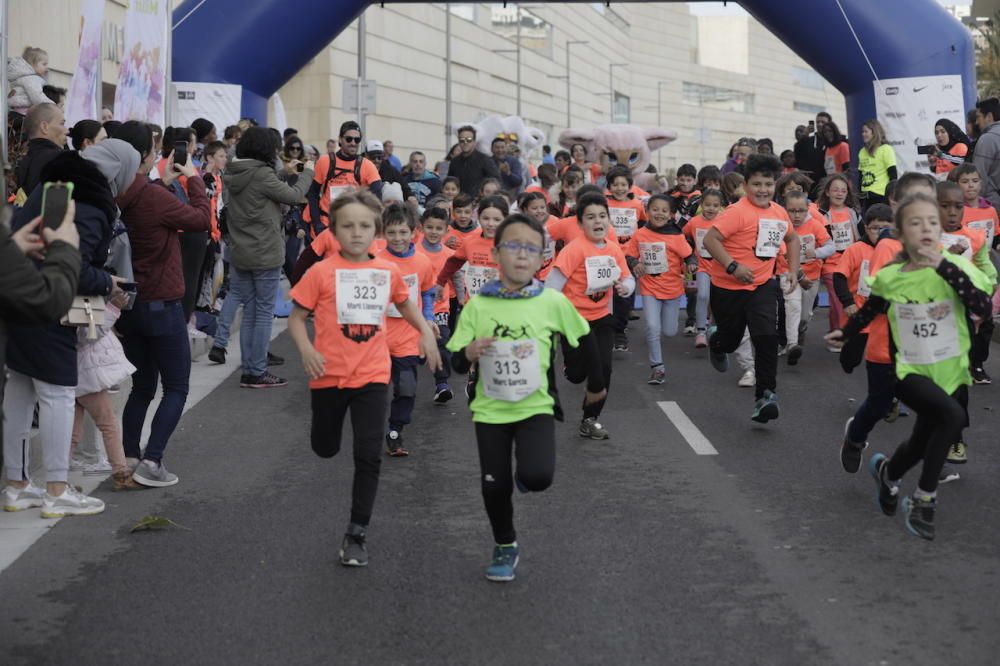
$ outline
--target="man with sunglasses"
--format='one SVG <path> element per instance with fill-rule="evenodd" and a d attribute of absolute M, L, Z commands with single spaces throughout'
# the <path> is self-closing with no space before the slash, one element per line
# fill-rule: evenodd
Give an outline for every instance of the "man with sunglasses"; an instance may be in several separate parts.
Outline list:
<path fill-rule="evenodd" d="M 500 179 L 500 173 L 496 163 L 493 158 L 477 150 L 476 129 L 470 125 L 466 125 L 459 128 L 458 135 L 459 154 L 452 159 L 449 165 L 448 175 L 458 178 L 461 191 L 473 197 L 477 196 L 480 184 L 485 179 L 490 177 Z"/>
<path fill-rule="evenodd" d="M 356 121 L 347 121 L 341 125 L 338 137 L 339 150 L 319 157 L 315 165 L 315 177 L 307 196 L 309 203 L 306 218 L 313 238 L 329 225 L 328 214 L 330 203 L 343 193 L 358 190 L 366 187 L 380 199 L 383 182 L 376 165 L 359 154 L 362 138 L 360 127 Z"/>

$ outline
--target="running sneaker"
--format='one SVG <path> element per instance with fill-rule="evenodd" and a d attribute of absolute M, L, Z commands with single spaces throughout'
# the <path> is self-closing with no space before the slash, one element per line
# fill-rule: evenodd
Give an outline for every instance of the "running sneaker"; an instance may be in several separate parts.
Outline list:
<path fill-rule="evenodd" d="M 828 352 L 840 354 L 842 352 L 842 348 L 836 347 L 832 345 L 828 345 L 827 348 Z"/>
<path fill-rule="evenodd" d="M 964 464 L 968 463 L 966 445 L 960 441 L 953 444 L 949 449 L 947 456 L 947 462 L 954 464 Z"/>
<path fill-rule="evenodd" d="M 454 398 L 453 393 L 447 383 L 437 384 L 433 401 L 435 405 L 442 406 Z"/>
<path fill-rule="evenodd" d="M 409 455 L 409 453 L 403 446 L 403 439 L 401 433 L 395 430 L 390 430 L 385 437 L 388 455 L 391 457 L 404 457 Z"/>
<path fill-rule="evenodd" d="M 708 347 L 707 337 L 704 331 L 698 331 L 695 341 L 695 347 L 699 349 Z"/>
<path fill-rule="evenodd" d="M 665 383 L 665 371 L 662 365 L 652 369 L 651 375 L 646 384 L 653 385 L 661 385 Z"/>
<path fill-rule="evenodd" d="M 849 429 L 855 417 L 850 417 L 845 423 L 843 440 L 840 455 L 840 460 L 845 471 L 852 474 L 857 473 L 860 468 L 863 456 L 862 452 L 869 446 L 867 441 L 860 443 L 851 441 L 848 435 Z"/>
<path fill-rule="evenodd" d="M 162 462 L 158 463 L 147 460 L 142 460 L 133 473 L 131 478 L 138 484 L 149 487 L 167 487 L 175 485 L 180 481 L 175 474 L 168 472 Z"/>
<path fill-rule="evenodd" d="M 624 333 L 616 333 L 613 347 L 613 351 L 620 352 L 629 352 L 629 344 L 627 335 Z"/>
<path fill-rule="evenodd" d="M 729 359 L 727 353 L 716 353 L 710 349 L 709 356 L 713 368 L 720 372 L 726 372 L 729 367 Z M 711 345 L 711 341 L 716 333 L 717 329 L 714 325 L 708 332 L 708 337 L 709 345 Z"/>
<path fill-rule="evenodd" d="M 991 384 L 991 378 L 986 372 L 983 367 L 974 367 L 969 370 L 976 385 L 987 385 Z"/>
<path fill-rule="evenodd" d="M 871 457 L 868 466 L 869 472 L 875 480 L 877 488 L 876 500 L 881 510 L 885 515 L 892 516 L 896 514 L 898 503 L 899 485 L 891 483 L 886 477 L 886 468 L 889 461 L 884 454 L 878 453 Z"/>
<path fill-rule="evenodd" d="M 803 348 L 797 344 L 792 344 L 787 347 L 787 363 L 789 366 L 793 366 L 797 365 L 803 353 Z"/>
<path fill-rule="evenodd" d="M 579 436 L 595 440 L 605 440 L 609 439 L 609 434 L 599 422 L 597 422 L 596 417 L 587 417 L 581 423 L 579 429 Z"/>
<path fill-rule="evenodd" d="M 944 484 L 959 480 L 960 479 L 960 475 L 956 468 L 950 464 L 946 463 L 942 466 L 942 470 L 939 474 L 939 484 Z"/>
<path fill-rule="evenodd" d="M 486 570 L 486 578 L 491 581 L 498 582 L 509 582 L 515 580 L 515 572 L 519 559 L 519 548 L 516 542 L 508 545 L 495 545 L 493 552 L 493 557 L 491 563 Z"/>
<path fill-rule="evenodd" d="M 778 357 L 784 356 L 787 354 L 789 345 L 784 345 L 779 342 L 778 349 Z"/>
<path fill-rule="evenodd" d="M 888 414 L 885 416 L 883 420 L 888 423 L 892 423 L 896 421 L 901 415 L 901 404 L 899 400 L 894 398 Z"/>
<path fill-rule="evenodd" d="M 694 337 L 697 333 L 697 329 L 694 323 L 686 323 L 684 330 L 684 335 L 687 337 Z"/>
<path fill-rule="evenodd" d="M 752 417 L 753 422 L 766 423 L 779 417 L 779 409 L 776 394 L 769 390 L 765 390 L 761 398 L 756 401 L 754 411 Z"/>
<path fill-rule="evenodd" d="M 243 375 L 240 384 L 240 388 L 262 389 L 287 386 L 287 379 L 278 377 L 266 371 L 264 374 L 256 377 L 249 375 Z"/>
<path fill-rule="evenodd" d="M 28 485 L 23 488 L 18 488 L 8 484 L 4 489 L 4 511 L 11 512 L 15 512 L 43 506 L 45 489 L 36 485 L 29 480 Z"/>
<path fill-rule="evenodd" d="M 285 360 L 283 357 L 267 352 L 267 366 L 279 366 L 284 364 Z"/>
<path fill-rule="evenodd" d="M 226 360 L 226 349 L 221 347 L 213 346 L 208 353 L 208 357 L 209 361 L 215 364 L 225 364 Z"/>
<path fill-rule="evenodd" d="M 368 555 L 366 545 L 366 532 L 364 527 L 352 523 L 345 534 L 339 554 L 340 562 L 343 566 L 358 567 L 364 567 L 368 565 Z"/>
<path fill-rule="evenodd" d="M 908 531 L 913 534 L 927 540 L 933 540 L 935 536 L 934 517 L 936 509 L 936 498 L 915 494 L 903 498 L 903 511 L 906 517 L 905 524 Z"/>
<path fill-rule="evenodd" d="M 63 493 L 58 496 L 52 496 L 48 492 L 44 492 L 41 514 L 42 518 L 59 518 L 72 515 L 93 515 L 101 513 L 106 509 L 103 501 L 83 494 L 71 485 L 67 484 Z"/>
<path fill-rule="evenodd" d="M 746 370 L 738 381 L 738 386 L 745 388 L 751 388 L 755 386 L 756 381 L 755 374 L 754 370 L 750 369 L 751 370 Z"/>

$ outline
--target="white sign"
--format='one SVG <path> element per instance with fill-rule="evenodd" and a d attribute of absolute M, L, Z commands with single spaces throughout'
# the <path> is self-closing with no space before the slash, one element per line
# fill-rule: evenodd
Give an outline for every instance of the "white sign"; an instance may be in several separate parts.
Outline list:
<path fill-rule="evenodd" d="M 342 109 L 345 113 L 353 115 L 370 115 L 376 113 L 376 81 L 367 79 L 360 81 L 360 86 L 362 90 L 360 97 L 361 101 L 361 109 L 358 104 L 359 98 L 358 89 L 359 79 L 347 79 L 343 81 L 342 100 Z"/>
<path fill-rule="evenodd" d="M 934 125 L 939 118 L 949 118 L 961 128 L 965 128 L 965 115 L 962 80 L 960 75 L 910 77 L 873 81 L 877 117 L 886 131 L 887 141 L 896 152 L 898 174 L 908 171 L 928 172 L 927 156 L 917 154 L 917 146 L 935 144 Z"/>
<path fill-rule="evenodd" d="M 206 118 L 215 124 L 217 132 L 220 136 L 224 127 L 237 124 L 241 117 L 242 86 L 229 84 L 192 82 L 172 82 L 173 91 L 171 123 L 179 127 L 189 127 L 196 118 Z"/>

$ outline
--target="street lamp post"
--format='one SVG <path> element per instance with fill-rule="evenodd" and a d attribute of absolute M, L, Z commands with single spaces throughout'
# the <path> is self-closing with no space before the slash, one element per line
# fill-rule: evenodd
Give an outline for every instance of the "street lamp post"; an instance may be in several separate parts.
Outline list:
<path fill-rule="evenodd" d="M 610 121 L 614 122 L 614 106 L 615 104 L 614 91 L 613 72 L 615 67 L 624 67 L 628 66 L 628 63 L 609 63 L 609 99 Z"/>
<path fill-rule="evenodd" d="M 447 156 L 451 146 L 450 142 L 451 138 L 453 118 L 452 117 L 452 76 L 451 33 L 452 29 L 451 18 L 451 8 L 445 5 L 446 37 L 446 71 L 445 84 L 446 88 L 445 93 L 446 116 L 445 129 L 445 155 Z"/>
<path fill-rule="evenodd" d="M 572 109 L 571 102 L 571 66 L 570 47 L 575 44 L 586 44 L 589 42 L 585 40 L 567 40 L 566 45 L 566 81 L 567 91 L 566 95 L 567 99 L 567 128 L 572 127 L 571 110 Z"/>

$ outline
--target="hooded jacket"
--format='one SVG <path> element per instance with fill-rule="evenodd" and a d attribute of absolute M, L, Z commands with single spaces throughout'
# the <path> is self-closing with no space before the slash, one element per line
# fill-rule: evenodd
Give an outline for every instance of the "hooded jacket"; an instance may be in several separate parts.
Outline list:
<path fill-rule="evenodd" d="M 285 262 L 285 242 L 281 204 L 293 205 L 301 203 L 314 178 L 314 171 L 305 169 L 294 185 L 288 185 L 280 180 L 272 165 L 253 159 L 237 159 L 230 162 L 223 175 L 224 193 L 228 195 L 227 208 L 227 221 L 232 247 L 231 264 L 243 271 L 278 269 Z"/>
<path fill-rule="evenodd" d="M 981 135 L 975 147 L 972 161 L 984 178 L 982 186 L 982 196 L 986 197 L 994 207 L 1000 209 L 1000 122 L 995 122 Z"/>
<path fill-rule="evenodd" d="M 40 177 L 42 169 L 52 160 L 64 152 L 63 148 L 46 138 L 38 137 L 29 140 L 26 154 L 17 165 L 15 172 L 15 181 L 18 187 L 24 191 L 24 196 L 28 197 L 41 181 Z"/>
<path fill-rule="evenodd" d="M 10 88 L 10 96 L 8 100 L 8 105 L 10 109 L 23 114 L 32 106 L 42 103 L 52 103 L 51 99 L 44 94 L 43 87 L 46 82 L 23 57 L 15 57 L 8 60 L 7 71 Z"/>

